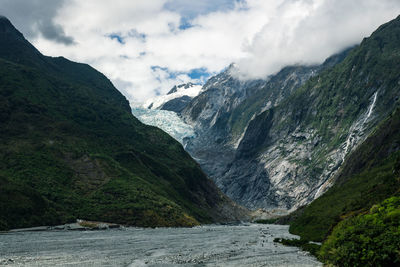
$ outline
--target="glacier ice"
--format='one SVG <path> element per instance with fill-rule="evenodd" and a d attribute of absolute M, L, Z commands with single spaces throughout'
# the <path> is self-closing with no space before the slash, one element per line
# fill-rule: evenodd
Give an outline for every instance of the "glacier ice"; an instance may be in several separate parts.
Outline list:
<path fill-rule="evenodd" d="M 152 109 L 148 109 L 140 107 L 133 107 L 132 110 L 133 115 L 139 119 L 143 123 L 149 125 L 158 127 L 166 132 L 182 144 L 184 144 L 184 138 L 191 138 L 195 137 L 195 132 L 193 129 L 193 127 L 185 123 L 175 112 L 171 111 Z"/>

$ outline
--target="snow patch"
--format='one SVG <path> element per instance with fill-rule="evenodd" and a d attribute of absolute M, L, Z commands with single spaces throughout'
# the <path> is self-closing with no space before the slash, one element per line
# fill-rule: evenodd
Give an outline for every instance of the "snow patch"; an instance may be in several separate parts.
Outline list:
<path fill-rule="evenodd" d="M 143 106 L 145 108 L 149 108 L 154 110 L 159 108 L 164 104 L 169 101 L 173 99 L 179 98 L 183 96 L 195 97 L 196 96 L 200 93 L 202 89 L 202 85 L 198 85 L 190 84 L 189 88 L 184 88 L 187 86 L 177 86 L 177 91 L 166 95 L 158 96 L 147 101 L 145 103 Z"/>

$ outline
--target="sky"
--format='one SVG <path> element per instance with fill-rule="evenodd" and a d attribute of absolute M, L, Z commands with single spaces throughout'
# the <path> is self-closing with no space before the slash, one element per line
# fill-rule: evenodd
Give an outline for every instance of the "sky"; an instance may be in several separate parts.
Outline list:
<path fill-rule="evenodd" d="M 24 34 L 26 38 L 44 54 L 51 56 L 63 56 L 74 61 L 88 63 L 106 75 L 121 92 L 135 105 L 155 96 L 167 93 L 174 85 L 188 82 L 203 83 L 212 75 L 216 74 L 234 62 L 238 65 L 237 78 L 244 80 L 260 78 L 265 78 L 277 72 L 284 66 L 298 64 L 318 64 L 328 57 L 350 46 L 360 43 L 363 38 L 368 36 L 380 25 L 400 15 L 400 0 L 201 0 L 83 0 L 0 0 L 0 14 L 6 16 Z"/>

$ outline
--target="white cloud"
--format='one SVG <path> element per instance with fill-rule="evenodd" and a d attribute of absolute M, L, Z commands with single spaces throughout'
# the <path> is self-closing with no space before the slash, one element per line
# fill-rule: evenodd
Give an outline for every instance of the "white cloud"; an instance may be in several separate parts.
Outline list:
<path fill-rule="evenodd" d="M 361 41 L 363 37 L 369 36 L 378 26 L 396 17 L 400 12 L 400 1 L 396 0 L 358 0 L 353 1 L 343 0 L 307 0 L 277 1 L 269 0 L 260 2 L 250 0 L 249 4 L 260 9 L 268 8 L 272 2 L 280 2 L 269 14 L 271 19 L 264 25 L 262 30 L 255 35 L 251 43 L 244 48 L 247 53 L 246 57 L 241 59 L 237 62 L 241 72 L 239 76 L 243 78 L 261 78 L 278 71 L 284 66 L 296 64 L 313 64 L 320 63 L 329 56 Z"/>
<path fill-rule="evenodd" d="M 65 0 L 32 0 L 28 1 L 24 0 L 0 0 L 0 15 L 6 15 L 29 39 L 41 35 L 45 38 L 68 45 L 75 43 L 72 37 L 65 35 L 62 27 L 54 21 L 54 17 L 56 16 L 57 12 L 63 5 Z"/>
<path fill-rule="evenodd" d="M 32 34 L 27 27 L 21 29 L 40 51 L 47 55 L 57 56 L 61 55 L 73 60 L 90 64 L 102 72 L 112 80 L 118 89 L 133 102 L 138 101 L 142 102 L 158 94 L 164 94 L 174 85 L 189 81 L 199 82 L 188 75 L 191 70 L 201 68 L 211 73 L 217 73 L 232 62 L 237 62 L 241 71 L 241 78 L 255 78 L 264 77 L 278 71 L 282 66 L 299 63 L 310 64 L 320 62 L 332 54 L 346 47 L 359 42 L 363 37 L 368 35 L 381 24 L 393 18 L 400 13 L 400 2 L 396 0 L 251 0 L 244 1 L 230 0 L 201 1 L 189 0 L 133 0 L 129 1 L 121 0 L 108 1 L 102 0 L 60 0 L 58 6 L 42 16 L 48 16 L 52 24 L 60 27 L 62 36 L 70 37 L 75 43 L 69 45 L 41 34 Z M 0 12 L 21 24 L 29 24 L 35 17 L 27 17 L 16 8 L 9 4 Z M 109 35 L 120 35 L 122 43 Z M 37 10 L 41 8 L 40 1 L 35 0 Z M 0 0 L 9 2 L 22 0 Z M 35 4 L 29 8 L 35 11 Z"/>

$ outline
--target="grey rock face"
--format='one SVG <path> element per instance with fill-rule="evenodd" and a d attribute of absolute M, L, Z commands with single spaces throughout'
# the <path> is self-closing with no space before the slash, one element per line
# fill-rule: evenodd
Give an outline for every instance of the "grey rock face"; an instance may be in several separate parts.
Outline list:
<path fill-rule="evenodd" d="M 193 86 L 194 86 L 194 84 L 190 82 L 188 83 L 177 85 L 176 85 L 166 94 L 168 95 L 172 94 L 176 92 L 180 89 L 182 88 L 187 89 Z"/>
<path fill-rule="evenodd" d="M 179 113 L 189 104 L 192 99 L 192 98 L 186 95 L 181 97 L 173 99 L 163 104 L 159 109 L 164 110 L 173 111 L 177 113 Z"/>
<path fill-rule="evenodd" d="M 181 113 L 182 118 L 194 127 L 197 133 L 197 137 L 187 142 L 186 149 L 200 164 L 204 170 L 226 194 L 240 204 L 253 209 L 260 208 L 275 209 L 273 208 L 293 209 L 308 203 L 321 194 L 332 184 L 332 179 L 346 156 L 355 146 L 361 142 L 377 120 L 374 110 L 378 93 L 373 94 L 370 98 L 364 99 L 357 116 L 343 134 L 335 145 L 330 144 L 331 140 L 324 140 L 323 133 L 308 120 L 308 116 L 315 116 L 319 113 L 318 98 L 306 95 L 313 92 L 294 93 L 311 78 L 333 67 L 347 56 L 349 49 L 342 53 L 327 59 L 324 64 L 317 66 L 297 66 L 287 67 L 265 80 L 247 81 L 238 81 L 232 74 L 235 67 L 231 65 L 228 69 L 208 81 L 199 96 L 195 97 Z M 310 99 L 306 102 L 301 102 L 301 97 Z M 291 103 L 291 99 L 297 100 Z"/>
<path fill-rule="evenodd" d="M 212 177 L 219 177 L 222 171 L 226 169 L 225 165 L 230 163 L 234 158 L 234 154 L 235 148 L 231 145 L 229 121 L 232 112 L 246 99 L 262 88 L 265 83 L 263 80 L 247 81 L 240 81 L 231 76 L 236 67 L 232 64 L 223 72 L 209 79 L 203 87 L 202 92 L 190 102 L 188 106 L 179 113 L 185 122 L 193 126 L 197 134 L 196 138 L 187 141 L 185 148 L 202 166 L 206 173 Z"/>
<path fill-rule="evenodd" d="M 267 208 L 282 207 L 281 203 L 276 199 L 275 194 L 271 194 L 271 184 L 269 172 L 255 155 L 259 149 L 270 142 L 268 134 L 273 121 L 273 107 L 277 105 L 318 72 L 323 67 L 319 66 L 305 67 L 301 66 L 285 68 L 275 76 L 270 77 L 266 80 L 260 80 L 243 82 L 234 78 L 230 73 L 235 66 L 231 65 L 226 71 L 210 79 L 203 88 L 203 92 L 198 96 L 182 111 L 181 115 L 187 123 L 193 125 L 198 137 L 188 141 L 185 148 L 200 164 L 205 171 L 227 195 L 239 203 L 250 208 Z"/>

